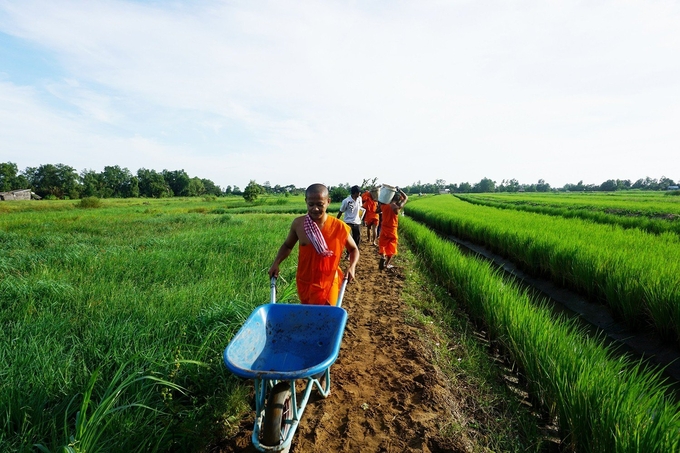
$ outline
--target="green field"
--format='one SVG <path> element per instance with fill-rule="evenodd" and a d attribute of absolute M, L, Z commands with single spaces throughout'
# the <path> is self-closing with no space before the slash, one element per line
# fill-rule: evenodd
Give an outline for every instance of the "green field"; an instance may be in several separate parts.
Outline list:
<path fill-rule="evenodd" d="M 210 442 L 233 433 L 243 416 L 250 413 L 247 383 L 227 373 L 220 353 L 254 307 L 269 300 L 267 270 L 295 215 L 306 211 L 303 197 L 270 197 L 246 204 L 241 198 L 194 198 L 101 200 L 101 207 L 85 209 L 80 201 L 0 202 L 0 317 L 0 451 L 203 451 Z M 467 258 L 414 219 L 502 250 L 546 274 L 555 266 L 562 281 L 613 304 L 624 318 L 630 312 L 658 330 L 675 339 L 677 334 L 677 262 L 679 237 L 673 233 L 655 234 L 585 221 L 475 205 L 441 195 L 411 201 L 401 227 L 405 239 L 441 286 L 483 324 L 521 367 L 534 401 L 560 420 L 564 451 L 677 452 L 680 428 L 679 410 L 657 375 L 627 359 L 618 358 L 570 324 L 548 314 L 541 305 L 476 259 Z M 283 264 L 278 298 L 294 301 L 295 253 Z M 501 441 L 501 451 L 523 451 Z M 646 305 L 634 305 L 638 293 Z M 572 243 L 584 235 L 588 241 Z"/>
<path fill-rule="evenodd" d="M 625 229 L 616 225 L 600 224 L 577 218 L 569 218 L 470 204 L 449 195 L 417 199 L 409 205 L 408 214 L 444 233 L 473 241 L 509 258 L 524 269 L 536 275 L 547 276 L 558 284 L 572 288 L 607 304 L 615 314 L 632 328 L 640 330 L 652 329 L 669 341 L 680 342 L 680 236 L 673 233 L 651 234 L 644 230 L 632 228 Z"/>
<path fill-rule="evenodd" d="M 590 339 L 571 322 L 553 315 L 540 300 L 536 300 L 526 291 L 504 278 L 486 262 L 465 256 L 451 243 L 407 217 L 402 223 L 402 230 L 416 252 L 427 258 L 427 263 L 439 282 L 479 320 L 486 325 L 494 339 L 499 342 L 520 366 L 527 382 L 532 399 L 559 420 L 563 451 L 588 452 L 671 452 L 680 449 L 680 405 L 674 401 L 658 373 L 650 372 L 639 364 L 624 357 L 617 357 L 597 340 Z"/>
<path fill-rule="evenodd" d="M 237 419 L 244 410 L 243 386 L 225 371 L 218 354 L 254 306 L 269 300 L 267 269 L 290 224 L 291 215 L 253 214 L 234 215 L 227 212 L 233 208 L 248 209 L 241 201 L 231 206 L 223 200 L 172 199 L 160 201 L 126 200 L 105 201 L 100 209 L 78 209 L 77 202 L 21 203 L 4 205 L 13 209 L 0 215 L 0 317 L 3 327 L 0 333 L 0 451 L 32 451 L 35 443 L 55 452 L 59 446 L 75 445 L 81 451 L 90 451 L 90 444 L 116 446 L 115 451 L 190 450 L 188 446 L 215 437 L 215 427 L 204 420 Z M 295 258 L 291 258 L 282 269 L 283 280 L 294 281 Z M 114 401 L 108 401 L 107 389 L 126 388 Z M 149 407 L 123 411 L 112 410 L 132 403 Z M 109 414 L 94 411 L 101 402 L 111 403 Z M 97 430 L 104 429 L 104 436 L 97 441 Z M 82 425 L 84 415 L 90 418 L 89 425 Z M 107 427 L 94 418 L 106 419 Z M 120 380 L 113 378 L 120 371 Z"/>
<path fill-rule="evenodd" d="M 558 192 L 554 193 L 496 193 L 474 194 L 455 194 L 460 199 L 475 204 L 505 209 L 509 209 L 570 218 L 577 218 L 598 223 L 616 225 L 626 228 L 639 229 L 653 233 L 673 232 L 680 235 L 680 197 L 677 192 L 638 192 L 592 193 L 579 194 Z"/>

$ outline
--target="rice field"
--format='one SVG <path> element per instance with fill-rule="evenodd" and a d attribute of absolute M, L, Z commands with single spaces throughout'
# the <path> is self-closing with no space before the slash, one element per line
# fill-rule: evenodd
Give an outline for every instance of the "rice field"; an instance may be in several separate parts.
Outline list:
<path fill-rule="evenodd" d="M 597 340 L 589 339 L 571 323 L 562 318 L 555 318 L 540 300 L 536 300 L 504 278 L 486 262 L 463 256 L 457 247 L 408 217 L 401 222 L 400 228 L 416 253 L 420 254 L 440 282 L 457 299 L 466 305 L 471 313 L 488 327 L 492 337 L 501 344 L 523 371 L 533 400 L 558 418 L 563 451 L 586 452 L 671 452 L 680 449 L 680 406 L 672 400 L 659 375 L 644 369 L 641 365 L 624 358 L 617 358 Z"/>
<path fill-rule="evenodd" d="M 453 197 L 439 196 L 418 199 L 409 204 L 408 215 L 443 233 L 460 237 L 486 246 L 512 260 L 526 270 L 536 275 L 547 276 L 558 284 L 573 288 L 593 299 L 607 304 L 617 316 L 632 328 L 640 330 L 653 329 L 666 340 L 680 343 L 680 236 L 673 233 L 651 234 L 639 229 L 626 229 L 613 225 L 603 225 L 579 219 L 572 219 L 470 204 Z"/>
<path fill-rule="evenodd" d="M 77 201 L 19 202 L 0 204 L 0 423 L 0 451 L 36 452 L 137 451 L 194 451 L 238 428 L 241 418 L 252 411 L 247 402 L 248 385 L 225 371 L 220 353 L 254 307 L 269 300 L 267 270 L 294 216 L 305 211 L 303 197 L 265 198 L 246 204 L 241 198 L 103 200 L 100 208 L 86 209 Z M 488 265 L 460 255 L 456 248 L 416 221 L 405 217 L 400 226 L 405 238 L 444 287 L 482 321 L 522 368 L 534 400 L 559 419 L 564 451 L 666 452 L 680 449 L 679 409 L 658 376 L 632 361 L 615 357 L 597 341 L 588 339 L 566 320 L 553 318 L 541 304 L 497 275 Z M 451 197 L 429 197 L 408 203 L 407 214 L 442 231 L 476 240 L 520 258 L 525 266 L 536 265 L 539 272 L 556 274 L 565 282 L 619 307 L 620 313 L 654 323 L 666 319 L 667 336 L 677 336 L 677 311 L 671 303 L 654 308 L 653 299 L 677 301 L 677 234 L 658 235 L 606 225 L 472 205 Z M 297 261 L 294 253 L 282 266 L 279 300 L 295 299 L 294 276 Z M 666 274 L 657 267 L 675 257 L 676 265 Z"/>
<path fill-rule="evenodd" d="M 69 446 L 74 451 L 187 451 L 229 427 L 206 424 L 205 420 L 238 420 L 245 410 L 245 386 L 225 371 L 219 353 L 254 307 L 269 300 L 267 269 L 289 227 L 292 215 L 229 214 L 223 200 L 193 200 L 173 199 L 150 203 L 142 200 L 107 200 L 101 209 L 79 209 L 76 202 L 16 204 L 0 216 L 0 361 L 0 451 L 58 451 Z M 283 280 L 294 281 L 295 259 L 291 257 L 282 269 Z M 283 294 L 290 294 L 292 286 L 283 284 Z"/>
<path fill-rule="evenodd" d="M 475 194 L 455 194 L 459 199 L 475 204 L 505 209 L 509 209 L 570 218 L 577 218 L 598 223 L 616 225 L 626 228 L 634 228 L 657 234 L 668 232 L 680 233 L 680 196 L 671 196 L 665 192 L 625 192 L 602 194 L 590 193 L 584 194 L 562 193 L 497 193 Z"/>

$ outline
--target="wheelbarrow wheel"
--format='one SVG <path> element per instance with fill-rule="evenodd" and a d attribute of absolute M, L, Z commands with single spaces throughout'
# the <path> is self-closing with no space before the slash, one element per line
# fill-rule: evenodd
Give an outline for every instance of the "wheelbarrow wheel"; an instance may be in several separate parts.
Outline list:
<path fill-rule="evenodd" d="M 282 381 L 275 385 L 270 392 L 265 412 L 262 431 L 263 433 L 262 444 L 268 446 L 278 446 L 286 436 L 290 428 L 289 424 L 285 423 L 286 419 L 290 419 L 292 414 L 291 401 L 291 388 L 289 382 Z M 284 453 L 288 451 L 287 448 Z"/>

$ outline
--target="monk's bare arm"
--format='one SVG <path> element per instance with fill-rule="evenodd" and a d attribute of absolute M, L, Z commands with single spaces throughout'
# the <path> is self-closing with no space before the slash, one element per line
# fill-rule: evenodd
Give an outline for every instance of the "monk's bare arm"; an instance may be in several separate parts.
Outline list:
<path fill-rule="evenodd" d="M 399 189 L 399 193 L 402 195 L 401 199 L 399 203 L 400 204 L 400 208 L 403 208 L 407 201 L 408 201 L 408 197 L 406 193 L 403 190 Z"/>
<path fill-rule="evenodd" d="M 397 202 L 390 203 L 390 206 L 395 214 L 398 214 L 401 209 L 403 208 L 406 203 L 408 199 L 408 197 L 405 192 L 402 191 L 404 190 L 398 189 L 398 193 L 400 194 L 400 200 Z"/>
<path fill-rule="evenodd" d="M 279 272 L 279 264 L 289 256 L 298 240 L 297 225 L 299 219 L 295 219 L 292 224 L 288 235 L 281 246 L 268 272 L 269 276 L 278 278 Z"/>
<path fill-rule="evenodd" d="M 345 246 L 349 254 L 349 260 L 350 262 L 346 272 L 348 280 L 350 282 L 355 279 L 356 266 L 359 260 L 360 253 L 358 248 L 356 244 L 351 235 L 348 235 L 347 241 Z"/>

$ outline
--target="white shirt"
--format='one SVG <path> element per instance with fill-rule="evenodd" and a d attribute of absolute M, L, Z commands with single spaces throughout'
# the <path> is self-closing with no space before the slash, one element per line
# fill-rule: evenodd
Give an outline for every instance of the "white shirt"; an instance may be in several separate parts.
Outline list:
<path fill-rule="evenodd" d="M 359 210 L 362 206 L 362 200 L 359 195 L 355 201 L 351 195 L 343 200 L 340 208 L 340 212 L 344 213 L 344 219 L 345 223 L 350 224 L 361 224 L 361 220 L 359 214 Z"/>

